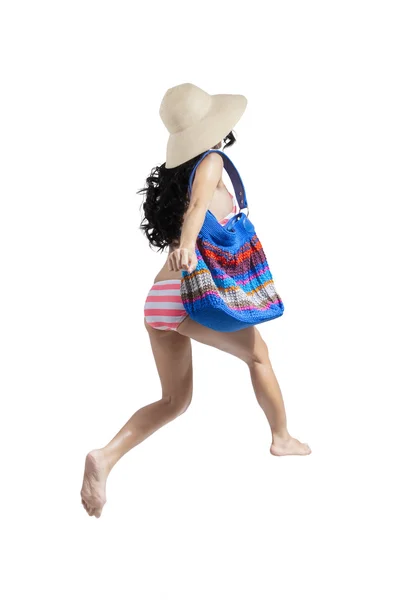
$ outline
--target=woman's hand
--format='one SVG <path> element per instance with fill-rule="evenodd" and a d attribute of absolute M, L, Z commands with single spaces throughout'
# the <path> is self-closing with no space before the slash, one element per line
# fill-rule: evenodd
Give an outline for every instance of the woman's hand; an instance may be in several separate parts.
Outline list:
<path fill-rule="evenodd" d="M 171 253 L 168 258 L 168 264 L 169 270 L 178 271 L 183 269 L 189 272 L 193 272 L 197 265 L 198 260 L 195 251 L 191 249 L 180 247 Z"/>

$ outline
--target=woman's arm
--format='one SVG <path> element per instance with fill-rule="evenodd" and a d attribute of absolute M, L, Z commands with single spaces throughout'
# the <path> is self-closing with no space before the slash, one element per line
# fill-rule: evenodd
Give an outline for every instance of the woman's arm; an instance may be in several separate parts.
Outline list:
<path fill-rule="evenodd" d="M 189 206 L 185 214 L 181 231 L 180 243 L 179 248 L 185 248 L 194 251 L 197 238 L 202 226 L 208 209 L 214 194 L 214 192 L 222 176 L 223 168 L 223 159 L 221 155 L 213 152 L 207 155 L 196 169 Z"/>

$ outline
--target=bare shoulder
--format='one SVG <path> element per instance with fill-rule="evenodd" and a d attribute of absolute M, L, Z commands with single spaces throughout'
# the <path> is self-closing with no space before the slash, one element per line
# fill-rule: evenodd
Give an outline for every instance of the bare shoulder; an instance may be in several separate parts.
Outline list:
<path fill-rule="evenodd" d="M 216 152 L 210 152 L 201 162 L 198 168 L 202 167 L 204 164 L 207 168 L 214 169 L 220 169 L 222 170 L 224 162 L 222 157 L 220 153 Z"/>
<path fill-rule="evenodd" d="M 218 182 L 221 178 L 224 165 L 223 158 L 219 153 L 215 152 L 211 152 L 204 158 L 196 169 L 195 178 L 196 183 L 199 183 L 209 181 L 214 181 Z"/>

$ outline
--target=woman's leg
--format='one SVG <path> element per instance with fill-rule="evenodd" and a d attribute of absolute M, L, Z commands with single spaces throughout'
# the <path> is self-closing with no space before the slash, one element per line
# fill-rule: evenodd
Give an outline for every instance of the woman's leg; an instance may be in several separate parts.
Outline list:
<path fill-rule="evenodd" d="M 187 336 L 197 341 L 214 347 L 238 357 L 248 365 L 255 395 L 268 420 L 272 434 L 272 443 L 270 449 L 271 453 L 278 456 L 290 454 L 304 455 L 312 453 L 309 446 L 290 436 L 288 431 L 283 397 L 269 358 L 268 348 L 257 328 L 253 326 L 234 332 L 219 332 L 203 326 L 188 317 L 179 326 L 177 330 L 182 336 Z"/>
<path fill-rule="evenodd" d="M 183 413 L 191 403 L 193 387 L 192 351 L 190 338 L 179 335 L 176 331 L 158 330 L 144 322 L 149 335 L 152 349 L 161 383 L 161 399 L 138 410 L 134 414 L 109 443 L 103 448 L 91 451 L 86 458 L 84 479 L 81 492 L 82 502 L 89 515 L 99 517 L 106 500 L 106 480 L 112 468 L 123 455 L 157 430 Z"/>

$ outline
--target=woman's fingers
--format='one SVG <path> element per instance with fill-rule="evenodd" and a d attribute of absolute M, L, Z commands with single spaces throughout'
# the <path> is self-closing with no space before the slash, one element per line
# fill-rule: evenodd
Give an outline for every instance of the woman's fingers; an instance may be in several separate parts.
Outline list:
<path fill-rule="evenodd" d="M 168 266 L 169 270 L 177 271 L 183 269 L 193 271 L 197 264 L 197 259 L 196 254 L 192 252 L 185 248 L 180 248 L 172 252 L 168 258 Z"/>
<path fill-rule="evenodd" d="M 168 266 L 170 271 L 176 270 L 174 263 L 174 253 L 171 253 L 168 259 Z"/>
<path fill-rule="evenodd" d="M 180 260 L 180 268 L 182 269 L 186 269 L 186 271 L 189 267 L 189 253 L 187 249 L 183 248 L 181 249 Z"/>
<path fill-rule="evenodd" d="M 178 248 L 177 250 L 173 251 L 170 256 L 169 259 L 171 263 L 170 271 L 171 270 L 176 271 L 180 270 L 180 266 L 179 265 L 180 261 L 179 257 L 180 251 Z"/>

